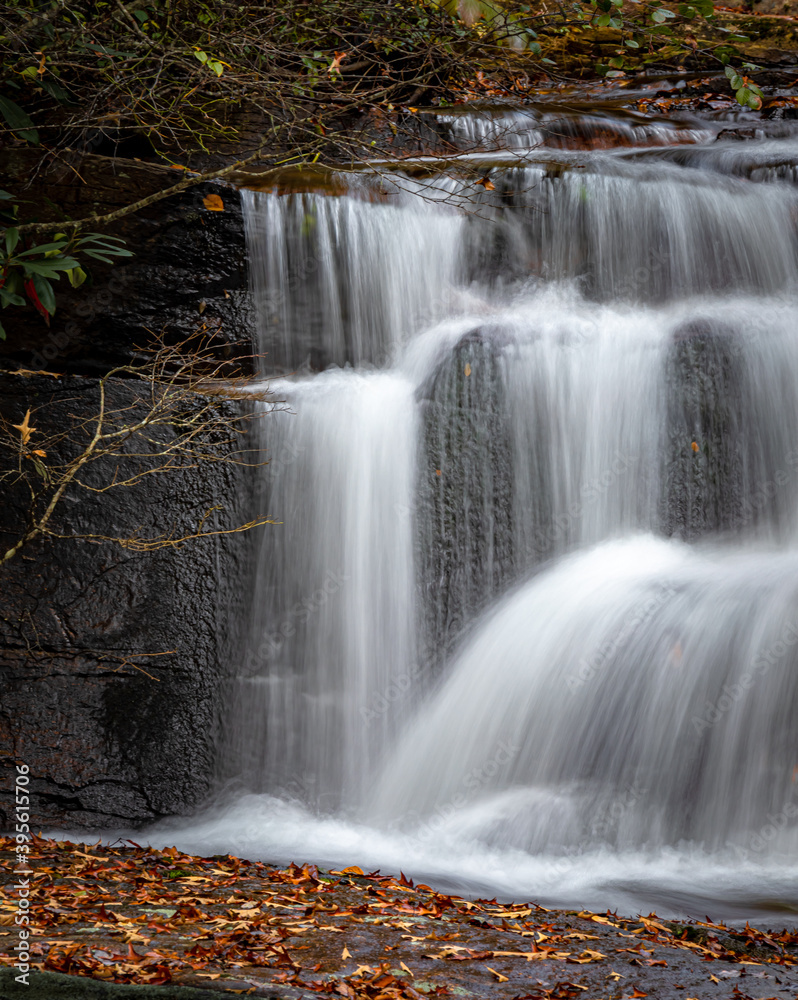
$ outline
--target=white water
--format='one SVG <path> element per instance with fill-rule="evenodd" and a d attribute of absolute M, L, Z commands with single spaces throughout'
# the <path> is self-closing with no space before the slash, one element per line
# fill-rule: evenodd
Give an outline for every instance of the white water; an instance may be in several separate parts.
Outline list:
<path fill-rule="evenodd" d="M 248 652 L 240 665 L 224 766 L 228 796 L 202 817 L 150 833 L 199 851 L 398 869 L 439 886 L 553 903 L 739 917 L 794 909 L 798 891 L 798 326 L 795 195 L 790 185 L 722 177 L 712 148 L 685 164 L 597 153 L 553 171 L 549 163 L 492 170 L 492 191 L 460 177 L 399 181 L 404 193 L 377 202 L 364 197 L 251 195 L 247 203 L 254 286 L 261 317 L 266 370 L 301 372 L 278 385 L 293 410 L 268 418 L 265 443 L 272 463 L 258 488 L 281 525 L 264 536 Z"/>

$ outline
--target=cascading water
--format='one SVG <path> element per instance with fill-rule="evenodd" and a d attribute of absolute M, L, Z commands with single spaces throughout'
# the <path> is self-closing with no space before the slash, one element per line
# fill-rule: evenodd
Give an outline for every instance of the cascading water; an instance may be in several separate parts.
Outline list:
<path fill-rule="evenodd" d="M 247 194 L 248 233 L 265 368 L 288 408 L 263 422 L 269 464 L 259 485 L 269 513 L 284 523 L 264 534 L 249 647 L 238 672 L 225 768 L 238 782 L 235 802 L 195 823 L 183 842 L 275 858 L 399 867 L 442 886 L 582 905 L 658 906 L 665 911 L 731 916 L 791 907 L 798 896 L 798 291 L 798 197 L 791 184 L 795 149 L 790 137 L 727 147 L 716 123 L 649 131 L 638 120 L 569 122 L 567 136 L 623 135 L 616 145 L 694 144 L 581 153 L 577 142 L 551 140 L 557 115 L 534 114 L 451 118 L 452 138 L 517 153 L 336 182 L 330 193 Z"/>

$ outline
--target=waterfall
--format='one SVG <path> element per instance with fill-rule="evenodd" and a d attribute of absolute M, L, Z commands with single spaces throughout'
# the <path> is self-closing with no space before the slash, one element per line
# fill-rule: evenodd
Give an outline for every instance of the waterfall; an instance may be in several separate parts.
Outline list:
<path fill-rule="evenodd" d="M 254 789 L 282 789 L 321 806 L 339 805 L 363 794 L 364 764 L 385 740 L 392 718 L 373 709 L 382 694 L 396 684 L 407 693 L 415 656 L 412 506 L 415 465 L 416 416 L 410 383 L 395 373 L 360 374 L 329 371 L 313 379 L 285 386 L 284 397 L 291 407 L 269 421 L 267 444 L 272 460 L 268 467 L 263 500 L 284 522 L 264 537 L 252 635 L 239 690 L 240 720 L 235 730 L 247 780 Z"/>
<path fill-rule="evenodd" d="M 237 668 L 225 767 L 239 782 L 236 802 L 194 824 L 191 841 L 278 858 L 401 867 L 445 887 L 592 905 L 662 906 L 666 911 L 733 915 L 793 904 L 798 890 L 798 413 L 798 198 L 792 182 L 798 151 L 789 133 L 730 145 L 717 121 L 652 121 L 610 112 L 538 108 L 448 116 L 453 143 L 478 152 L 454 160 L 338 178 L 326 192 L 245 194 L 261 365 L 286 406 L 264 422 L 259 497 L 277 524 L 263 535 L 248 650 Z"/>

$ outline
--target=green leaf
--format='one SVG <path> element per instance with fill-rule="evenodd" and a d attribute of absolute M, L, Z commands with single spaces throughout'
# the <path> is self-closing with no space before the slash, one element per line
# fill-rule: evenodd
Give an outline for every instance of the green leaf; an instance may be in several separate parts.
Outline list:
<path fill-rule="evenodd" d="M 20 137 L 35 144 L 39 144 L 39 138 L 33 122 L 24 110 L 14 102 L 7 98 L 0 96 L 0 113 L 8 126 L 13 131 Z"/>
<path fill-rule="evenodd" d="M 124 241 L 121 237 L 117 237 L 110 235 L 93 232 L 88 234 L 82 239 L 85 240 L 92 239 L 109 241 L 113 242 L 124 243 Z"/>
<path fill-rule="evenodd" d="M 0 201 L 13 200 L 14 196 L 8 192 L 4 190 L 0 190 Z"/>
<path fill-rule="evenodd" d="M 85 250 L 84 253 L 93 259 L 99 260 L 105 263 L 109 264 L 113 263 L 112 258 L 98 251 L 94 250 Z"/>
<path fill-rule="evenodd" d="M 58 251 L 67 246 L 67 241 L 63 240 L 47 244 L 37 245 L 23 252 L 18 255 L 19 258 L 42 254 L 52 251 Z"/>
<path fill-rule="evenodd" d="M 55 294 L 50 282 L 46 277 L 39 275 L 34 275 L 33 280 L 37 295 L 42 305 L 50 315 L 54 315 L 56 308 Z"/>
<path fill-rule="evenodd" d="M 57 280 L 59 279 L 58 268 L 48 262 L 24 262 L 24 269 L 26 276 L 35 275 L 40 275 Z"/>
<path fill-rule="evenodd" d="M 39 79 L 39 85 L 53 98 L 63 104 L 73 103 L 70 95 L 68 91 L 64 89 L 61 85 L 49 78 Z"/>
<path fill-rule="evenodd" d="M 746 87 L 743 87 L 736 92 L 736 99 L 739 104 L 750 108 L 753 110 L 760 110 L 763 100 L 750 89 Z"/>
<path fill-rule="evenodd" d="M 610 25 L 612 19 L 610 13 L 605 13 L 600 15 L 596 22 L 597 26 L 601 27 L 605 27 Z"/>
<path fill-rule="evenodd" d="M 78 252 L 88 253 L 99 248 L 102 253 L 114 257 L 133 257 L 134 253 L 122 247 L 105 244 L 98 241 L 92 241 L 91 247 L 80 247 Z"/>
<path fill-rule="evenodd" d="M 666 13 L 662 10 L 658 9 L 653 12 L 652 17 L 652 21 L 659 24 L 663 23 L 666 19 Z"/>
<path fill-rule="evenodd" d="M 25 299 L 16 293 L 9 291 L 4 287 L 0 291 L 0 303 L 4 309 L 9 305 L 20 306 L 25 306 Z"/>
<path fill-rule="evenodd" d="M 626 39 L 624 42 L 625 45 L 630 48 L 635 49 L 639 48 L 639 43 L 632 39 Z"/>
<path fill-rule="evenodd" d="M 19 231 L 15 228 L 8 228 L 5 232 L 5 245 L 7 254 L 11 255 L 19 240 Z"/>
<path fill-rule="evenodd" d="M 77 288 L 83 284 L 87 278 L 86 272 L 79 266 L 67 272 L 68 278 L 72 287 Z"/>
<path fill-rule="evenodd" d="M 5 340 L 6 338 L 6 333 L 4 328 L 0 322 L 0 340 Z"/>
<path fill-rule="evenodd" d="M 197 58 L 200 63 L 205 64 L 208 60 L 208 55 L 203 51 L 199 50 L 194 52 L 195 58 Z"/>

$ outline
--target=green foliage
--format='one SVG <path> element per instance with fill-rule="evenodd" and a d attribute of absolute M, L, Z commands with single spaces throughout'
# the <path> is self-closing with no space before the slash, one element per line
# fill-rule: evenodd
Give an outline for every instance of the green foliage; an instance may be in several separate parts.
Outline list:
<path fill-rule="evenodd" d="M 713 0 L 568 0 L 555 4 L 531 4 L 509 0 L 284 0 L 279 4 L 241 4 L 236 0 L 68 0 L 11 0 L 0 45 L 0 134 L 58 149 L 129 130 L 149 138 L 156 151 L 173 163 L 201 150 L 224 154 L 224 142 L 242 144 L 236 125 L 244 108 L 248 120 L 261 120 L 272 138 L 273 163 L 332 155 L 340 159 L 363 157 L 364 151 L 351 128 L 352 116 L 375 104 L 389 109 L 445 101 L 484 88 L 482 77 L 526 78 L 549 67 L 585 69 L 585 44 L 602 53 L 597 72 L 617 76 L 651 65 L 702 66 L 742 61 L 735 44 L 746 39 L 715 23 Z M 763 95 L 744 67 L 728 77 L 741 106 L 760 108 Z"/>
<path fill-rule="evenodd" d="M 18 213 L 18 204 L 10 193 L 0 190 L 0 223 L 5 223 L 0 246 L 0 308 L 5 309 L 10 306 L 24 307 L 29 301 L 48 323 L 56 308 L 56 297 L 52 282 L 60 280 L 61 275 L 65 273 L 72 288 L 78 288 L 85 282 L 88 276 L 77 257 L 81 255 L 110 264 L 114 258 L 133 256 L 121 239 L 97 233 L 83 235 L 76 229 L 70 234 L 58 233 L 52 241 L 46 243 L 26 245 L 16 221 Z M 5 330 L 0 322 L 0 339 L 5 339 Z"/>
<path fill-rule="evenodd" d="M 39 136 L 37 131 L 33 126 L 33 122 L 18 104 L 6 97 L 0 96 L 0 114 L 11 131 L 15 133 L 18 137 L 35 144 L 39 144 Z"/>
<path fill-rule="evenodd" d="M 736 99 L 740 105 L 756 110 L 762 107 L 762 92 L 748 76 L 742 75 L 731 66 L 727 64 L 725 72 L 732 88 L 735 92 Z"/>
<path fill-rule="evenodd" d="M 551 42 L 584 35 L 585 28 L 617 30 L 619 51 L 609 53 L 604 72 L 650 63 L 679 62 L 696 52 L 683 38 L 697 20 L 713 20 L 713 0 L 642 0 L 631 5 L 620 0 L 571 0 L 553 5 L 501 0 L 284 0 L 279 4 L 241 4 L 236 0 L 126 0 L 18 0 L 7 5 L 7 25 L 0 40 L 0 128 L 26 141 L 75 146 L 98 129 L 129 129 L 146 136 L 170 160 L 238 139 L 233 112 L 245 107 L 269 121 L 277 146 L 311 159 L 333 135 L 343 154 L 353 146 L 343 122 L 346 112 L 376 104 L 399 106 L 448 100 L 483 69 L 526 73 L 562 63 L 564 48 Z M 705 47 L 699 53 L 706 62 L 722 54 Z M 734 59 L 733 39 L 725 39 L 726 52 Z"/>

